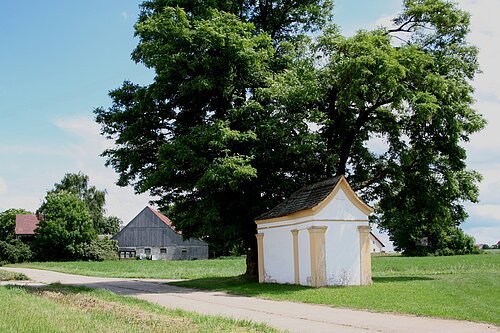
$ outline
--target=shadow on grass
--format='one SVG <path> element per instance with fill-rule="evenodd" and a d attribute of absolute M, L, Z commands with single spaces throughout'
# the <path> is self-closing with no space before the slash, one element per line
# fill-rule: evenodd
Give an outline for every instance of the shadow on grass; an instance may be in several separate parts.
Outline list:
<path fill-rule="evenodd" d="M 228 293 L 252 296 L 258 296 L 263 294 L 272 295 L 280 295 L 289 294 L 301 291 L 316 289 L 308 286 L 301 286 L 290 284 L 265 283 L 261 284 L 245 276 L 237 276 L 235 277 L 209 278 L 203 278 L 167 283 L 170 285 L 189 288 L 204 289 L 227 292 Z M 382 283 L 386 284 L 390 283 L 394 283 L 418 281 L 430 281 L 435 279 L 423 276 L 392 276 L 390 277 L 373 277 L 374 284 Z M 332 286 L 328 288 L 347 288 L 343 286 Z M 349 288 L 356 288 L 360 286 L 346 287 Z"/>
<path fill-rule="evenodd" d="M 288 284 L 267 283 L 261 284 L 243 275 L 242 276 L 214 278 L 203 278 L 167 283 L 170 285 L 189 288 L 204 289 L 227 292 L 227 293 L 252 296 L 258 296 L 262 294 L 275 295 L 292 293 L 303 290 L 312 289 L 311 287 Z"/>
<path fill-rule="evenodd" d="M 373 277 L 372 279 L 374 283 L 382 283 L 401 282 L 422 281 L 429 281 L 434 280 L 433 278 L 422 276 L 390 276 L 388 277 Z"/>

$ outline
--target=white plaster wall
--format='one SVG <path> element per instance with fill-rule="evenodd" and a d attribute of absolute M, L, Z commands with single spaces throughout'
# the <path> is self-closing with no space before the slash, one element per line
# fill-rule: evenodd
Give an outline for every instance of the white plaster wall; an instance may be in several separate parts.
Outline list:
<path fill-rule="evenodd" d="M 328 285 L 360 285 L 360 243 L 359 232 L 357 228 L 360 225 L 366 225 L 369 223 L 351 222 L 339 222 L 327 223 L 328 228 L 325 236 L 326 258 L 326 276 Z"/>
<path fill-rule="evenodd" d="M 264 257 L 265 282 L 282 283 L 294 283 L 294 270 L 293 247 L 293 238 L 291 232 L 286 228 L 276 228 L 274 229 L 268 229 L 263 231 L 264 235 L 263 239 Z"/>
<path fill-rule="evenodd" d="M 320 211 L 313 216 L 309 216 L 288 220 L 263 224 L 258 226 L 259 232 L 264 234 L 264 265 L 266 282 L 289 283 L 294 283 L 294 266 L 292 229 L 299 230 L 298 238 L 299 252 L 299 269 L 300 285 L 311 285 L 310 239 L 307 228 L 311 226 L 328 226 L 325 237 L 326 257 L 326 275 L 328 285 L 360 285 L 360 243 L 358 225 L 368 225 L 368 217 L 355 206 L 348 198 L 344 191 L 340 189 L 335 198 Z"/>
<path fill-rule="evenodd" d="M 332 201 L 328 205 L 315 215 L 315 219 L 348 220 L 367 220 L 367 216 L 361 211 L 350 201 L 345 193 L 342 189 L 339 189 L 338 193 Z"/>
<path fill-rule="evenodd" d="M 327 226 L 325 237 L 326 275 L 328 285 L 360 285 L 360 242 L 358 226 L 363 225 L 368 225 L 368 221 L 362 222 L 329 221 L 325 222 L 315 221 L 296 225 L 260 230 L 264 235 L 264 265 L 266 282 L 287 283 L 294 283 L 293 239 L 291 229 L 299 230 L 298 235 L 299 257 L 299 277 L 301 285 L 311 285 L 310 237 L 307 228 L 313 226 Z"/>

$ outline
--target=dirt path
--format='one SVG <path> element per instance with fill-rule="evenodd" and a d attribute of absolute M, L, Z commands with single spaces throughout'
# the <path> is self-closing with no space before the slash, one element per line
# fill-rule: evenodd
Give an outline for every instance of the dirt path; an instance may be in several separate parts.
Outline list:
<path fill-rule="evenodd" d="M 122 295 L 132 296 L 170 308 L 179 308 L 190 311 L 211 315 L 217 315 L 266 323 L 274 327 L 292 332 L 311 333 L 315 332 L 336 333 L 372 332 L 389 333 L 433 333 L 479 333 L 500 332 L 500 328 L 493 325 L 481 324 L 463 321 L 437 319 L 404 315 L 376 313 L 345 309 L 332 308 L 327 306 L 288 302 L 267 300 L 242 296 L 229 295 L 221 292 L 202 291 L 162 284 L 168 280 L 155 280 L 104 278 L 73 275 L 41 270 L 18 268 L 1 268 L 6 270 L 23 273 L 30 277 L 33 281 L 46 284 L 58 282 L 64 284 L 106 289 Z"/>

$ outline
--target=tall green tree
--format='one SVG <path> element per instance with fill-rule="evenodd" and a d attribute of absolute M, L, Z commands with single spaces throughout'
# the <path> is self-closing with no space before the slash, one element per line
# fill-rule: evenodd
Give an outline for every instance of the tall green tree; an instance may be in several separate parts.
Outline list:
<path fill-rule="evenodd" d="M 110 109 L 97 108 L 95 112 L 104 134 L 116 140 L 116 147 L 105 152 L 109 163 L 120 175 L 118 185 L 133 184 L 137 192 L 149 191 L 160 198 L 159 205 L 167 210 L 177 226 L 186 237 L 195 236 L 204 238 L 214 245 L 233 247 L 227 242 L 244 243 L 248 251 L 248 272 L 256 273 L 255 230 L 254 217 L 294 189 L 319 173 L 310 172 L 319 166 L 315 158 L 301 159 L 302 153 L 310 155 L 312 141 L 299 133 L 290 136 L 291 131 L 307 132 L 307 126 L 303 119 L 278 112 L 255 101 L 254 96 L 258 88 L 267 86 L 267 81 L 273 72 L 285 68 L 289 62 L 288 49 L 293 49 L 292 41 L 300 40 L 303 33 L 318 30 L 330 13 L 331 4 L 326 1 L 304 1 L 258 2 L 197 3 L 178 1 L 147 1 L 143 3 L 141 14 L 135 28 L 140 41 L 132 56 L 135 61 L 142 63 L 156 72 L 154 83 L 147 86 L 140 86 L 127 82 L 109 94 L 114 102 Z"/>
<path fill-rule="evenodd" d="M 454 3 L 437 0 L 409 0 L 404 2 L 403 12 L 394 19 L 394 28 L 382 28 L 371 31 L 360 31 L 351 37 L 344 37 L 334 28 L 329 29 L 310 47 L 310 60 L 298 59 L 292 72 L 309 72 L 308 76 L 285 72 L 276 78 L 276 99 L 285 104 L 290 100 L 296 102 L 296 90 L 313 97 L 298 101 L 310 110 L 319 135 L 326 148 L 323 153 L 329 174 L 346 174 L 354 188 L 360 190 L 365 199 L 376 204 L 376 215 L 373 220 L 383 229 L 388 231 L 397 248 L 410 255 L 434 253 L 444 246 L 441 239 L 466 219 L 467 215 L 463 206 L 464 201 L 477 201 L 479 174 L 467 168 L 465 163 L 466 153 L 461 144 L 469 139 L 470 135 L 484 128 L 485 121 L 471 106 L 473 102 L 471 82 L 478 70 L 477 49 L 468 43 L 466 38 L 469 31 L 469 14 L 457 8 Z M 369 142 L 372 137 L 384 142 L 384 148 L 373 149 Z M 306 93 L 312 86 L 316 94 Z M 291 111 L 294 105 L 286 107 Z"/>
<path fill-rule="evenodd" d="M 351 182 L 367 199 L 377 203 L 377 220 L 403 250 L 411 248 L 396 236 L 410 233 L 413 240 L 423 237 L 423 233 L 400 229 L 397 222 L 408 216 L 424 226 L 459 224 L 465 217 L 461 201 L 477 199 L 477 174 L 465 169 L 465 152 L 459 144 L 484 125 L 484 120 L 470 107 L 472 90 L 469 82 L 477 70 L 476 49 L 467 44 L 468 15 L 449 2 L 440 0 L 405 1 L 402 14 L 395 19 L 396 28 L 360 32 L 348 39 L 327 23 L 331 16 L 331 3 L 322 1 L 218 2 L 145 1 L 135 28 L 139 43 L 131 58 L 154 70 L 156 75 L 153 84 L 141 86 L 128 82 L 110 93 L 114 105 L 107 109 L 99 108 L 94 111 L 105 136 L 115 140 L 116 146 L 104 152 L 108 162 L 119 174 L 119 186 L 134 185 L 136 192 L 148 191 L 159 198 L 158 204 L 169 211 L 177 227 L 186 236 L 204 237 L 214 245 L 229 241 L 244 242 L 247 249 L 247 273 L 256 274 L 254 218 L 306 183 L 339 174 L 346 174 Z M 368 142 L 372 137 L 382 137 L 388 145 L 384 152 L 374 151 Z M 312 31 L 318 39 L 308 37 Z"/>
<path fill-rule="evenodd" d="M 9 241 L 15 238 L 15 234 L 16 216 L 18 214 L 32 214 L 24 209 L 8 209 L 0 213 L 0 241 Z"/>
<path fill-rule="evenodd" d="M 49 192 L 37 213 L 41 214 L 43 218 L 39 223 L 35 233 L 33 244 L 36 253 L 39 259 L 46 260 L 72 260 L 84 258 L 86 247 L 96 238 L 96 234 L 91 216 L 84 202 L 74 194 L 66 191 L 60 191 L 56 192 Z"/>
<path fill-rule="evenodd" d="M 287 73 L 281 75 L 276 81 L 285 80 L 285 85 L 296 87 L 281 92 L 277 99 L 286 101 L 290 98 L 287 91 L 304 90 L 311 86 L 317 87 L 316 99 L 301 100 L 311 110 L 315 110 L 318 132 L 326 146 L 324 154 L 329 174 L 347 174 L 351 184 L 377 205 L 377 214 L 375 219 L 381 228 L 388 231 L 397 248 L 408 254 L 435 253 L 441 245 L 440 238 L 465 220 L 467 216 L 463 206 L 463 201 L 477 201 L 479 174 L 466 168 L 466 152 L 461 145 L 473 133 L 484 127 L 485 120 L 471 108 L 473 89 L 470 82 L 478 70 L 477 49 L 468 43 L 466 38 L 469 30 L 469 14 L 459 9 L 453 3 L 439 0 L 404 1 L 403 13 L 393 20 L 396 27 L 357 32 L 353 37 L 345 38 L 336 29 L 329 29 L 311 48 L 314 57 L 321 56 L 322 62 L 298 62 L 296 68 L 313 73 L 305 78 Z M 369 138 L 380 138 L 385 144 L 384 149 L 372 149 Z"/>
<path fill-rule="evenodd" d="M 105 216 L 105 210 L 106 190 L 98 190 L 95 186 L 90 185 L 90 181 L 88 176 L 80 172 L 78 173 L 67 173 L 59 183 L 54 184 L 54 189 L 47 193 L 55 193 L 63 191 L 71 193 L 84 202 L 87 209 L 91 216 L 96 232 L 100 234 L 108 233 L 109 230 L 108 221 Z M 112 225 L 110 229 L 114 229 Z"/>

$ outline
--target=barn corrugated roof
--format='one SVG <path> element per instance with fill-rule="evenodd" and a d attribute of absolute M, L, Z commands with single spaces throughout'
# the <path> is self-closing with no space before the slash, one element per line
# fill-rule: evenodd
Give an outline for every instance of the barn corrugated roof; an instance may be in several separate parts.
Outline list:
<path fill-rule="evenodd" d="M 342 176 L 337 176 L 314 184 L 308 185 L 296 191 L 288 198 L 267 212 L 257 217 L 256 220 L 262 220 L 285 216 L 293 213 L 312 208 L 320 203 L 331 193 L 338 183 Z"/>
<path fill-rule="evenodd" d="M 37 226 L 39 221 L 36 214 L 16 214 L 16 218 L 15 233 L 17 235 L 34 235 L 34 230 L 35 230 Z"/>

